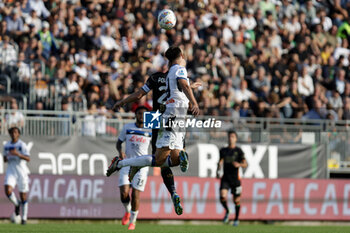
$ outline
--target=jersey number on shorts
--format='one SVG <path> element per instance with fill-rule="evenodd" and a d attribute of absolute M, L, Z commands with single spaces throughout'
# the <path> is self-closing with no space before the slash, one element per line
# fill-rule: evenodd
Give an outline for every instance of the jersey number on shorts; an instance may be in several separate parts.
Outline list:
<path fill-rule="evenodd" d="M 144 182 L 144 180 L 142 179 L 138 179 L 137 185 L 140 186 L 142 186 Z"/>

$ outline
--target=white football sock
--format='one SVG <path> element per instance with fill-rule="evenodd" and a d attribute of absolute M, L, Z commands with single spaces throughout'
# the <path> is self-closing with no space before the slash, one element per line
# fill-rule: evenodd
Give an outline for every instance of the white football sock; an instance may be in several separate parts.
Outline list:
<path fill-rule="evenodd" d="M 127 213 L 130 213 L 131 209 L 131 203 L 129 202 L 127 203 L 123 203 L 125 210 Z"/>
<path fill-rule="evenodd" d="M 125 159 L 120 161 L 117 166 L 119 168 L 127 166 L 135 166 L 139 167 L 152 166 L 152 162 L 155 161 L 153 155 L 145 155 L 141 156 L 134 158 Z"/>
<path fill-rule="evenodd" d="M 131 223 L 135 224 L 137 217 L 139 211 L 138 210 L 136 211 L 131 211 L 130 222 Z"/>
<path fill-rule="evenodd" d="M 29 202 L 25 201 L 21 203 L 22 205 L 22 220 L 26 221 L 27 220 L 28 210 L 28 203 Z"/>
<path fill-rule="evenodd" d="M 16 206 L 20 205 L 19 204 L 15 194 L 14 193 L 13 191 L 11 194 L 11 195 L 8 196 L 9 200 Z"/>

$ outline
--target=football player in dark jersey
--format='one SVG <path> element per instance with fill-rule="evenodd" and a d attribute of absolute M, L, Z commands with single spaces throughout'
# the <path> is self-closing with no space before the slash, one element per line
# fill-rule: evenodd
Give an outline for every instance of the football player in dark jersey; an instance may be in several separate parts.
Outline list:
<path fill-rule="evenodd" d="M 225 223 L 229 223 L 229 217 L 230 211 L 227 204 L 227 197 L 228 191 L 230 188 L 233 195 L 233 199 L 235 206 L 235 213 L 234 226 L 238 226 L 239 222 L 240 200 L 242 189 L 239 174 L 239 167 L 245 168 L 247 167 L 247 163 L 243 152 L 241 148 L 236 146 L 237 137 L 237 133 L 234 131 L 228 131 L 228 147 L 222 148 L 220 151 L 220 159 L 218 163 L 217 174 L 217 178 L 220 178 L 219 172 L 223 164 L 223 175 L 221 178 L 220 191 L 220 201 L 226 211 L 225 216 L 223 220 Z"/>
<path fill-rule="evenodd" d="M 152 90 L 153 92 L 153 111 L 164 112 L 165 108 L 163 104 L 166 100 L 167 96 L 166 91 L 166 79 L 167 73 L 160 72 L 156 72 L 150 76 L 142 88 L 128 96 L 128 97 L 119 101 L 114 105 L 113 109 L 117 109 L 125 105 L 125 104 L 134 102 L 140 99 Z M 173 200 L 176 195 L 177 197 L 174 181 L 174 177 L 172 171 L 169 167 L 161 167 L 161 174 L 164 182 Z M 156 150 L 156 143 L 159 129 L 152 129 L 152 154 L 155 154 Z M 182 213 L 182 207 L 178 204 L 175 208 L 175 212 L 179 215 L 183 214 Z M 196 88 L 202 85 L 200 84 L 202 83 L 196 82 L 191 85 L 192 88 Z M 179 165 L 174 162 L 180 160 L 177 158 L 171 158 L 174 166 Z"/>

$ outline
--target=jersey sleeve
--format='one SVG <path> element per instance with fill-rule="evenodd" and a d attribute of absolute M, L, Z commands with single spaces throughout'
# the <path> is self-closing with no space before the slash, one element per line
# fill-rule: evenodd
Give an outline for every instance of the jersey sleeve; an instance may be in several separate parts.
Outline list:
<path fill-rule="evenodd" d="M 122 130 L 120 136 L 119 134 L 118 140 L 122 141 L 123 143 L 126 139 L 126 126 L 125 124 Z"/>
<path fill-rule="evenodd" d="M 156 83 L 154 79 L 154 76 L 153 75 L 149 77 L 145 84 L 141 87 L 143 91 L 144 90 L 147 93 L 154 89 L 156 87 Z"/>
<path fill-rule="evenodd" d="M 223 148 L 219 150 L 221 151 L 219 152 L 220 156 L 220 160 L 224 158 L 224 151 L 223 153 L 224 149 Z"/>
<path fill-rule="evenodd" d="M 6 146 L 4 146 L 3 152 L 3 156 L 6 157 L 8 156 L 8 150 L 6 150 Z"/>
<path fill-rule="evenodd" d="M 187 76 L 187 72 L 186 68 L 182 67 L 180 67 L 175 73 L 176 78 L 177 80 L 181 79 L 185 79 L 185 80 L 189 81 L 189 80 Z"/>
<path fill-rule="evenodd" d="M 21 144 L 22 150 L 22 154 L 26 156 L 30 156 L 28 149 L 25 143 L 23 143 Z"/>
<path fill-rule="evenodd" d="M 238 154 L 239 152 L 238 156 L 239 154 L 238 159 L 239 161 L 237 162 L 243 162 L 241 161 L 245 160 L 245 158 L 243 150 L 240 148 L 239 147 L 239 151 Z"/>

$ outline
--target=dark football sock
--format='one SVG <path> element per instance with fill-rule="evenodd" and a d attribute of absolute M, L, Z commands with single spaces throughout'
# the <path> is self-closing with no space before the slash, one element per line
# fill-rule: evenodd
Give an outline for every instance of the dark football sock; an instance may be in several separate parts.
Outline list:
<path fill-rule="evenodd" d="M 169 167 L 161 167 L 161 173 L 163 180 L 164 183 L 170 194 L 173 195 L 176 191 L 174 181 L 174 177 L 172 171 Z"/>
<path fill-rule="evenodd" d="M 226 211 L 227 213 L 229 211 L 228 204 L 227 206 L 227 201 L 226 200 L 221 198 L 220 201 L 222 205 Z"/>
<path fill-rule="evenodd" d="M 235 206 L 235 220 L 238 220 L 239 216 L 240 206 L 240 204 L 239 204 Z"/>

